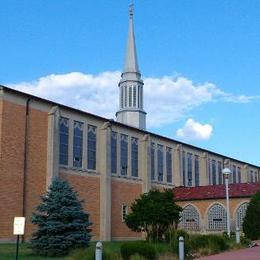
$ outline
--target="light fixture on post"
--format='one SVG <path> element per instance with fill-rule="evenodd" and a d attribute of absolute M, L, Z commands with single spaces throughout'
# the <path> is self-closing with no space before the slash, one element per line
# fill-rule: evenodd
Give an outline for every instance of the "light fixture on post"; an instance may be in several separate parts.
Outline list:
<path fill-rule="evenodd" d="M 230 236 L 230 220 L 229 203 L 229 187 L 228 189 L 229 181 L 229 177 L 231 173 L 231 170 L 228 168 L 224 168 L 222 171 L 222 173 L 224 177 L 225 182 L 226 198 L 226 203 L 227 219 L 227 231 L 229 238 Z"/>

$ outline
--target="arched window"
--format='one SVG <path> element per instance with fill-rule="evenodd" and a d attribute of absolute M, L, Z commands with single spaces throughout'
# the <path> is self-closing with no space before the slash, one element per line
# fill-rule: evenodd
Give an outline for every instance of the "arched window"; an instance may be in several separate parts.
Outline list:
<path fill-rule="evenodd" d="M 222 205 L 218 204 L 215 204 L 211 206 L 211 207 L 208 211 L 208 229 L 211 230 L 226 230 L 226 225 L 227 219 L 226 210 Z"/>
<path fill-rule="evenodd" d="M 191 205 L 189 205 L 185 207 L 182 212 L 182 227 L 186 230 L 199 230 L 199 225 L 200 221 L 199 218 L 199 214 L 195 207 Z"/>
<path fill-rule="evenodd" d="M 241 204 L 238 208 L 236 212 L 236 226 L 240 228 L 241 230 L 242 226 L 244 217 L 245 217 L 247 208 L 249 203 L 245 202 L 246 203 Z"/>

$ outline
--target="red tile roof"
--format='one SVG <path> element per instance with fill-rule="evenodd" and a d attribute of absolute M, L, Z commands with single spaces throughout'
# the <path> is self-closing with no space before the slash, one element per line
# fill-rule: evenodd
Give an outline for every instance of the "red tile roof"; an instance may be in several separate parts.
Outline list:
<path fill-rule="evenodd" d="M 225 198 L 225 185 L 211 185 L 209 186 L 187 187 L 177 187 L 173 189 L 174 194 L 176 201 L 196 200 L 211 199 L 220 199 Z M 258 191 L 260 191 L 260 183 L 241 183 L 237 184 L 229 184 L 229 196 L 232 198 L 245 197 L 249 197 L 254 194 Z"/>

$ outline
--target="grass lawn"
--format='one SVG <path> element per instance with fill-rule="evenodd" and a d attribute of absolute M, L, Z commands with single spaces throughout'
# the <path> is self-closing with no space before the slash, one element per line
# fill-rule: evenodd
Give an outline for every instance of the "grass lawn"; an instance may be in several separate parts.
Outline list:
<path fill-rule="evenodd" d="M 0 260 L 13 260 L 15 259 L 16 251 L 16 244 L 14 243 L 12 244 L 0 244 Z M 43 257 L 37 256 L 32 254 L 32 252 L 27 246 L 27 244 L 20 244 L 19 251 L 19 260 L 38 260 L 42 259 L 46 260 L 50 259 L 54 259 L 54 258 L 47 257 Z M 69 259 L 71 258 L 60 258 L 56 257 L 55 259 Z"/>
<path fill-rule="evenodd" d="M 78 260 L 87 259 L 85 260 L 93 259 L 94 255 L 95 247 L 96 242 L 91 242 L 89 247 L 86 249 L 78 249 L 71 252 L 69 256 L 63 257 L 47 257 L 37 256 L 32 253 L 31 249 L 28 248 L 28 244 L 24 243 L 20 244 L 19 251 L 19 260 L 45 260 L 54 259 L 61 260 L 59 259 L 70 260 Z M 109 259 L 115 260 L 120 259 L 120 248 L 123 242 L 118 241 L 118 242 L 112 241 L 114 242 L 103 242 L 103 247 L 106 254 L 110 256 Z M 0 244 L 0 260 L 14 260 L 16 251 L 16 243 L 12 244 Z M 159 254 L 166 254 L 170 251 L 169 245 L 165 244 L 153 244 Z"/>

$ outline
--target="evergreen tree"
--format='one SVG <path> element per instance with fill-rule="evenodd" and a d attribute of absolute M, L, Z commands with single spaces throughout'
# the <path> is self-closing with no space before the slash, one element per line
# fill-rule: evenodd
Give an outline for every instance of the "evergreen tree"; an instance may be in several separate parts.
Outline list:
<path fill-rule="evenodd" d="M 253 195 L 247 208 L 246 214 L 243 223 L 243 231 L 247 237 L 253 240 L 258 239 L 260 238 L 260 192 L 258 192 L 254 195 Z"/>
<path fill-rule="evenodd" d="M 147 235 L 147 240 L 157 241 L 165 238 L 170 229 L 176 227 L 179 221 L 180 215 L 182 208 L 174 203 L 174 195 L 172 189 L 166 189 L 162 191 L 155 189 L 151 190 L 147 193 L 142 194 L 140 198 L 136 200 L 131 206 L 131 213 L 126 216 L 125 221 L 126 225 L 133 231 L 138 232 L 145 231 Z"/>
<path fill-rule="evenodd" d="M 32 214 L 32 223 L 38 226 L 38 230 L 33 234 L 30 242 L 30 246 L 34 252 L 40 255 L 50 256 L 63 255 L 68 254 L 69 250 L 74 248 L 87 246 L 91 237 L 90 232 L 91 232 L 89 219 L 89 215 L 83 211 L 82 202 L 78 200 L 77 192 L 74 191 L 67 181 L 56 178 L 51 185 L 46 195 L 42 197 L 42 201 L 38 207 L 36 212 Z"/>

